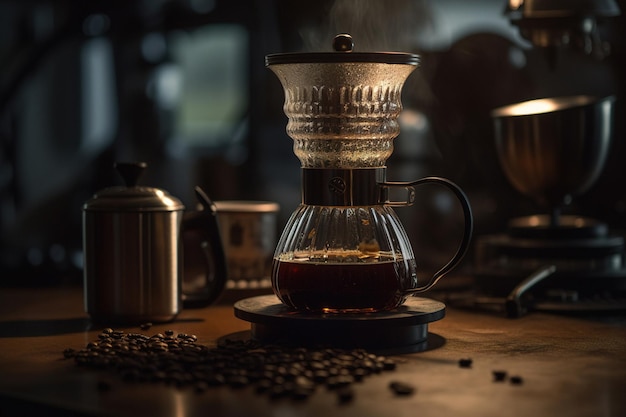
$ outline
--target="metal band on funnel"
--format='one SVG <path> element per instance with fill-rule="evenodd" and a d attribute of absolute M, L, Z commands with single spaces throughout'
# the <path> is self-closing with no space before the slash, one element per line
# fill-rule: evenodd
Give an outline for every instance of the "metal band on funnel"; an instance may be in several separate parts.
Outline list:
<path fill-rule="evenodd" d="M 321 206 L 368 206 L 381 204 L 381 194 L 384 190 L 376 184 L 385 182 L 386 168 L 364 169 L 320 169 L 302 168 L 302 204 Z"/>

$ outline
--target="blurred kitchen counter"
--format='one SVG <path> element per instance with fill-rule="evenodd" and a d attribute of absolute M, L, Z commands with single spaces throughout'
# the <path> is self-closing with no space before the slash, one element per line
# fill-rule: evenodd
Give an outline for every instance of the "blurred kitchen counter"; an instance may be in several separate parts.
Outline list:
<path fill-rule="evenodd" d="M 340 404 L 333 392 L 320 388 L 308 400 L 272 399 L 255 393 L 252 387 L 239 389 L 221 387 L 198 393 L 191 388 L 177 388 L 161 384 L 124 382 L 115 374 L 76 367 L 73 361 L 62 358 L 65 348 L 81 349 L 89 342 L 97 339 L 100 329 L 93 328 L 83 309 L 82 288 L 18 289 L 1 288 L 0 293 L 0 416 L 38 415 L 59 416 L 264 416 L 445 416 L 622 416 L 626 416 L 626 320 L 625 316 L 597 319 L 534 313 L 519 319 L 508 319 L 496 315 L 448 308 L 444 319 L 430 324 L 429 348 L 423 352 L 399 355 L 397 370 L 372 376 L 355 385 L 355 398 L 347 404 Z M 145 332 L 133 327 L 118 329 L 151 335 L 167 329 L 197 335 L 199 343 L 213 345 L 218 338 L 249 331 L 251 325 L 235 317 L 231 303 L 222 303 L 208 308 L 183 311 L 174 323 L 155 325 Z M 407 382 L 416 387 L 415 395 L 396 397 L 388 386 L 391 381 Z M 491 373 L 498 369 L 522 378 L 522 383 L 495 382 Z M 472 359 L 471 367 L 459 367 L 459 359 Z M 97 389 L 103 380 L 112 386 L 110 390 Z"/>

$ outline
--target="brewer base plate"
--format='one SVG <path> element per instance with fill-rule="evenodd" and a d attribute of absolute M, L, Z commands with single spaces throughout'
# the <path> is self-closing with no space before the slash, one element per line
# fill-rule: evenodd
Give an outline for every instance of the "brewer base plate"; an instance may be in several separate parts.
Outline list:
<path fill-rule="evenodd" d="M 403 305 L 394 310 L 386 312 L 355 314 L 332 314 L 295 312 L 284 305 L 274 294 L 243 299 L 234 304 L 235 316 L 251 323 L 252 337 L 263 342 L 274 343 L 295 343 L 307 345 L 327 345 L 332 347 L 419 351 L 427 349 L 428 335 L 428 323 L 442 319 L 445 315 L 445 305 L 441 302 L 421 297 L 409 297 Z"/>

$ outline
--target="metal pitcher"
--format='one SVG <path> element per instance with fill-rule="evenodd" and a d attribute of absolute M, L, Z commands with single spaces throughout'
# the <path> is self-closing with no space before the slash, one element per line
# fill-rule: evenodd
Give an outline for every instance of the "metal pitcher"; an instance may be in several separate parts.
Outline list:
<path fill-rule="evenodd" d="M 164 322 L 173 320 L 184 307 L 202 307 L 213 303 L 222 292 L 227 278 L 225 258 L 217 223 L 215 207 L 200 188 L 196 186 L 196 194 L 202 206 L 202 210 L 185 213 L 183 204 L 164 190 L 137 185 L 138 178 L 146 167 L 146 163 L 117 163 L 116 167 L 127 185 L 107 188 L 95 194 L 83 207 L 84 289 L 85 310 L 95 322 L 112 323 L 129 323 Z M 194 280 L 195 286 L 183 285 L 187 279 Z M 202 278 L 198 279 L 198 266 L 203 270 Z"/>

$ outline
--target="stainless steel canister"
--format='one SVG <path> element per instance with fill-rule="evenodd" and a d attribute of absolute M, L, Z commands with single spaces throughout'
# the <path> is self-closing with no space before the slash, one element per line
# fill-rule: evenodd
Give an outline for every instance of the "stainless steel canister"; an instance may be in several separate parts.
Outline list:
<path fill-rule="evenodd" d="M 163 190 L 135 185 L 145 164 L 115 164 L 126 181 L 126 186 L 113 187 L 102 190 L 84 204 L 83 213 L 84 277 L 85 309 L 94 321 L 111 323 L 116 322 L 132 323 L 155 322 L 165 322 L 174 319 L 181 309 L 181 286 L 179 277 L 182 269 L 182 257 L 179 251 L 180 230 L 184 207 L 180 201 Z"/>

